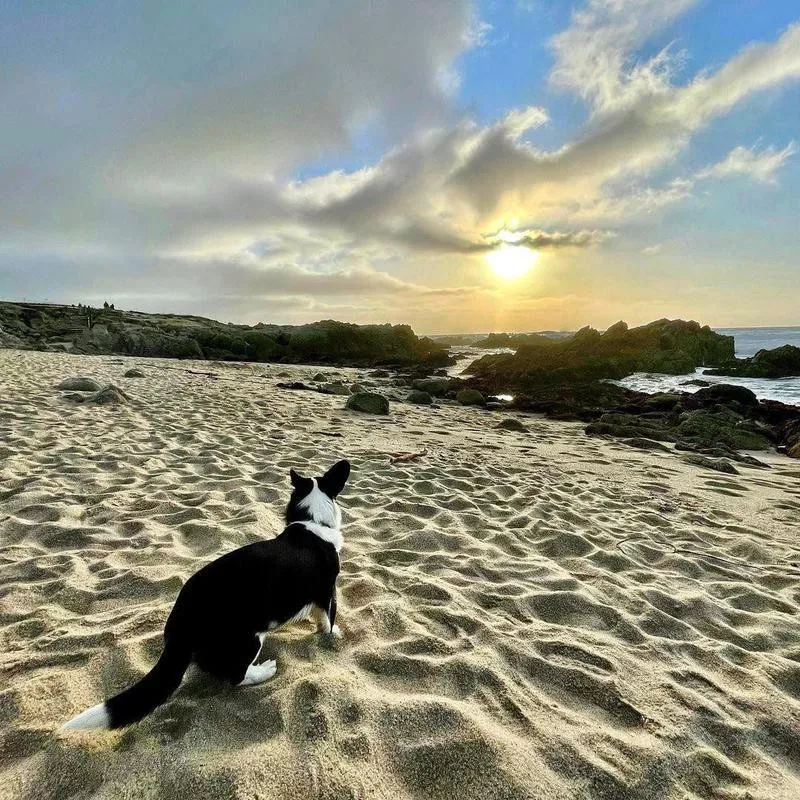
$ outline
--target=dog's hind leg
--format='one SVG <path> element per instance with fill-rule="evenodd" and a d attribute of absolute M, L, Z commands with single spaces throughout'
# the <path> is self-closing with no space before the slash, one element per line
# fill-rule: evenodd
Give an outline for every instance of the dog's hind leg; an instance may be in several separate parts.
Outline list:
<path fill-rule="evenodd" d="M 313 613 L 317 623 L 318 633 L 331 634 L 338 637 L 342 635 L 338 625 L 335 624 L 337 609 L 336 593 L 334 588 L 333 595 L 325 606 L 314 606 Z"/>
<path fill-rule="evenodd" d="M 200 651 L 196 653 L 195 660 L 201 668 L 221 679 L 236 685 L 255 685 L 271 678 L 276 673 L 276 661 L 268 661 L 259 665 L 255 663 L 260 653 L 263 639 L 254 634 L 241 633 L 235 635 L 229 634 L 205 643 Z"/>

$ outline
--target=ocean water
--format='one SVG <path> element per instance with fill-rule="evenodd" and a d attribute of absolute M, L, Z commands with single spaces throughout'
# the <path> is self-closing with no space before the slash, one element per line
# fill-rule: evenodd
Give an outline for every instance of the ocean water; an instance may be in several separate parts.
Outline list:
<path fill-rule="evenodd" d="M 695 392 L 701 387 L 683 385 L 686 381 L 697 378 L 714 383 L 725 383 L 744 386 L 750 389 L 761 399 L 771 399 L 794 405 L 800 405 L 800 376 L 774 380 L 750 378 L 705 375 L 703 368 L 699 368 L 693 373 L 679 376 L 648 373 L 637 373 L 617 382 L 621 386 L 650 393 L 676 391 Z M 776 327 L 772 328 L 714 328 L 717 333 L 734 336 L 736 356 L 740 358 L 750 357 L 762 349 L 773 349 L 788 343 L 800 347 L 800 327 Z"/>
<path fill-rule="evenodd" d="M 650 393 L 677 391 L 694 392 L 702 387 L 685 385 L 686 380 L 702 379 L 712 383 L 726 383 L 745 386 L 750 389 L 761 399 L 772 399 L 795 405 L 800 405 L 800 376 L 775 380 L 704 375 L 704 368 L 699 368 L 693 373 L 678 376 L 652 373 L 637 373 L 617 382 L 621 386 Z M 762 349 L 773 349 L 788 343 L 800 347 L 800 327 L 760 328 L 714 328 L 717 333 L 734 336 L 736 356 L 740 358 L 750 357 Z M 480 356 L 490 353 L 513 352 L 507 349 L 490 350 L 465 346 L 451 348 L 450 352 L 458 358 L 457 362 L 448 369 L 448 374 L 455 376 L 464 375 L 467 367 Z"/>

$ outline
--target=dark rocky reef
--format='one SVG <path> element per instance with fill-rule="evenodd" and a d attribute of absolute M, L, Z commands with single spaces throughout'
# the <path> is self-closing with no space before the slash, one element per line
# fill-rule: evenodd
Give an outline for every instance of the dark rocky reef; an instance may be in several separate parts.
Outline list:
<path fill-rule="evenodd" d="M 774 379 L 787 377 L 800 376 L 800 348 L 788 344 L 777 348 L 760 350 L 753 357 L 742 359 L 734 359 L 721 364 L 718 369 L 707 370 L 706 374 L 722 376 Z"/>
<path fill-rule="evenodd" d="M 723 457 L 746 463 L 756 463 L 752 457 L 740 454 L 739 450 L 776 450 L 800 459 L 800 408 L 775 401 L 759 401 L 753 392 L 741 386 L 718 384 L 692 393 L 647 394 L 633 391 L 611 384 L 599 382 L 593 384 L 541 388 L 514 398 L 513 405 L 516 409 L 543 413 L 555 419 L 588 421 L 586 434 L 616 437 L 640 447 L 644 441 L 674 443 L 675 449 L 718 458 Z"/>
<path fill-rule="evenodd" d="M 358 325 L 328 320 L 300 326 L 284 326 L 261 324 L 254 326 L 227 324 L 196 316 L 150 314 L 106 308 L 98 309 L 81 306 L 0 302 L 0 345 L 91 354 L 120 354 L 155 357 L 375 366 L 381 365 L 412 368 L 424 374 L 452 362 L 446 348 L 425 337 L 417 337 L 408 325 Z"/>
<path fill-rule="evenodd" d="M 590 327 L 585 327 L 568 339 L 557 341 L 544 337 L 529 341 L 513 354 L 486 355 L 474 362 L 467 371 L 474 377 L 470 384 L 485 392 L 522 391 L 549 386 L 584 384 L 603 379 L 619 379 L 640 371 L 680 374 L 690 372 L 697 366 L 721 364 L 734 359 L 734 338 L 714 333 L 708 326 L 700 326 L 697 322 L 663 319 L 630 330 L 625 322 L 618 322 L 602 334 Z"/>
<path fill-rule="evenodd" d="M 474 343 L 474 347 L 489 348 L 508 348 L 517 349 L 527 346 L 547 346 L 556 342 L 558 339 L 544 334 L 534 333 L 512 334 L 506 333 L 490 333 L 484 338 Z"/>

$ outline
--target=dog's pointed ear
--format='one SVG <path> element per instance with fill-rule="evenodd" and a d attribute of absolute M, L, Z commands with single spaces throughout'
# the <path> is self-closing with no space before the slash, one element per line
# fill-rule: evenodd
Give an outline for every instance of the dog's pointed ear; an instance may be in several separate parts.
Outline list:
<path fill-rule="evenodd" d="M 348 479 L 351 469 L 349 461 L 345 460 L 341 460 L 332 466 L 318 482 L 321 488 L 329 497 L 334 498 L 342 491 Z"/>
<path fill-rule="evenodd" d="M 290 479 L 292 484 L 295 489 L 300 488 L 300 487 L 306 479 L 298 473 L 292 468 L 290 471 Z"/>

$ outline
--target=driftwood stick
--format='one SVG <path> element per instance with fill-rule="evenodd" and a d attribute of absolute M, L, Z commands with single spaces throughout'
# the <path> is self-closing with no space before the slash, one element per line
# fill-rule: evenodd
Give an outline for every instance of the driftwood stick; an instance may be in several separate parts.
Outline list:
<path fill-rule="evenodd" d="M 190 374 L 195 375 L 202 376 L 214 379 L 216 379 L 218 374 L 211 372 L 197 371 L 189 369 L 185 371 Z"/>
<path fill-rule="evenodd" d="M 428 452 L 427 447 L 421 451 L 417 452 L 395 453 L 394 454 L 388 453 L 390 463 L 405 462 L 414 460 L 421 457 L 426 456 Z"/>

